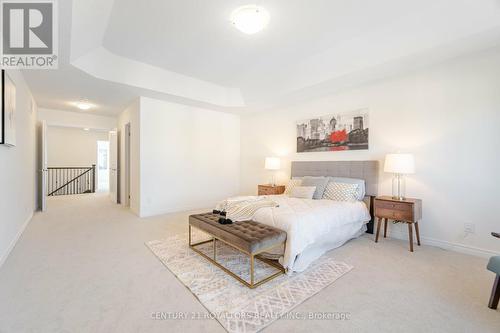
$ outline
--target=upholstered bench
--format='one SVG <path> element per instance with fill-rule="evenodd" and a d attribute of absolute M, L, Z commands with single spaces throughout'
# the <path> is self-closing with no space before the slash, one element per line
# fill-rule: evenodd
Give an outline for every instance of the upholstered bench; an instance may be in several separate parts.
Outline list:
<path fill-rule="evenodd" d="M 274 278 L 284 273 L 283 267 L 276 262 L 266 259 L 259 255 L 264 252 L 283 245 L 287 236 L 285 231 L 253 221 L 235 222 L 231 224 L 220 224 L 218 221 L 221 216 L 210 213 L 189 215 L 189 245 L 192 249 L 248 287 L 253 288 Z M 216 257 L 216 243 L 218 240 L 236 249 L 250 257 L 250 282 L 246 281 L 217 262 Z M 257 282 L 254 281 L 254 259 L 257 259 L 278 269 L 277 272 Z M 193 227 L 211 236 L 211 239 L 194 243 L 192 243 L 192 229 Z M 213 254 L 212 258 L 195 247 L 212 241 L 213 249 Z"/>

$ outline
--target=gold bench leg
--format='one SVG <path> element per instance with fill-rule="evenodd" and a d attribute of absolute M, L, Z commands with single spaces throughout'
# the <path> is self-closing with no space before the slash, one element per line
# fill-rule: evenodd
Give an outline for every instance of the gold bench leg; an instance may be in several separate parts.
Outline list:
<path fill-rule="evenodd" d="M 213 239 L 213 259 L 215 262 L 216 258 L 216 240 L 217 240 L 214 236 Z"/>
<path fill-rule="evenodd" d="M 252 289 L 254 285 L 254 255 L 251 255 L 250 258 L 250 283 Z"/>
<path fill-rule="evenodd" d="M 263 250 L 259 253 L 250 254 L 223 240 L 219 239 L 205 231 L 203 232 L 213 237 L 207 240 L 194 243 L 192 243 L 191 226 L 189 224 L 189 247 L 206 259 L 239 281 L 246 286 L 252 289 L 275 278 L 276 277 L 285 273 L 285 269 L 276 263 L 272 263 L 270 260 L 257 256 L 262 252 L 267 251 L 278 246 L 282 246 L 284 244 L 279 244 Z M 218 240 L 231 247 L 249 256 L 250 258 L 250 283 L 246 281 L 216 261 L 216 243 Z M 255 283 L 255 260 L 256 258 L 270 266 L 276 268 L 277 272 Z M 213 256 L 211 257 L 196 248 L 196 246 L 212 242 L 213 250 Z"/>

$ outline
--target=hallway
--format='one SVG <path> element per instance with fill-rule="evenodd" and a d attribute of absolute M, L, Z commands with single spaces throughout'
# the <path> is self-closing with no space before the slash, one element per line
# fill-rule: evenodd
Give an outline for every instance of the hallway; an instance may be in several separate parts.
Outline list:
<path fill-rule="evenodd" d="M 107 194 L 98 193 L 73 196 L 50 197 L 48 203 L 48 212 L 36 213 L 0 272 L 0 333 L 19 332 L 167 332 L 171 329 L 180 330 L 190 329 L 199 332 L 204 328 L 219 332 L 224 332 L 216 321 L 155 321 L 150 319 L 153 311 L 206 311 L 203 307 L 166 269 L 144 245 L 145 241 L 160 238 L 183 229 L 181 223 L 171 223 L 182 219 L 185 214 L 163 216 L 141 220 L 127 210 L 111 203 Z"/>
<path fill-rule="evenodd" d="M 96 193 L 87 195 L 54 197 L 49 199 L 49 210 L 45 213 L 37 213 L 0 271 L 0 332 L 225 332 L 216 320 L 152 320 L 150 314 L 158 312 L 187 313 L 207 312 L 196 299 L 158 260 L 144 245 L 145 241 L 162 238 L 186 230 L 187 213 L 169 214 L 152 218 L 140 219 L 118 205 L 113 205 L 105 194 Z M 347 275 L 297 307 L 294 311 L 307 312 L 350 312 L 349 321 L 318 320 L 314 321 L 280 320 L 272 324 L 265 332 L 315 331 L 320 330 L 352 331 L 353 327 L 362 332 L 375 330 L 392 332 L 425 330 L 428 324 L 439 324 L 443 331 L 458 332 L 472 331 L 491 332 L 492 327 L 500 328 L 500 315 L 486 307 L 493 276 L 485 269 L 485 259 L 442 250 L 431 246 L 422 246 L 412 254 L 408 253 L 405 241 L 385 239 L 375 247 L 371 235 L 366 235 L 336 250 L 338 259 L 352 264 L 355 268 Z"/>

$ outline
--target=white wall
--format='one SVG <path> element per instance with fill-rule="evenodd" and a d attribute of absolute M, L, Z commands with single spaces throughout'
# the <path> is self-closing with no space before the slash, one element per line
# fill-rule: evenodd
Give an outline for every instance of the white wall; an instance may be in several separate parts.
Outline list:
<path fill-rule="evenodd" d="M 131 179 L 136 184 L 138 179 L 139 193 L 137 193 L 137 184 L 131 188 L 132 206 L 139 204 L 139 216 L 146 216 L 205 207 L 211 207 L 218 201 L 226 197 L 237 194 L 239 189 L 240 133 L 239 116 L 202 109 L 141 97 L 139 107 L 136 102 L 120 116 L 120 131 L 126 122 L 132 120 L 132 162 L 139 159 L 140 165 L 134 165 Z M 135 146 L 139 143 L 140 147 Z"/>
<path fill-rule="evenodd" d="M 140 125 L 141 129 L 140 153 L 141 159 L 141 216 L 153 215 L 168 212 L 187 210 L 203 207 L 211 207 L 218 201 L 228 196 L 237 194 L 239 189 L 240 131 L 239 116 L 202 109 L 141 97 Z"/>
<path fill-rule="evenodd" d="M 121 113 L 118 120 L 119 140 L 119 162 L 120 168 L 119 172 L 120 184 L 120 200 L 122 204 L 126 202 L 125 193 L 125 178 L 126 174 L 124 169 L 125 163 L 125 127 L 129 122 L 131 126 L 130 145 L 130 208 L 135 214 L 140 215 L 140 140 L 140 120 L 139 116 L 140 108 L 140 99 L 137 99 L 126 109 Z"/>
<path fill-rule="evenodd" d="M 40 108 L 37 116 L 39 120 L 45 120 L 48 125 L 67 127 L 86 128 L 98 130 L 110 130 L 116 128 L 117 124 L 117 117 L 113 117 L 94 115 L 91 110 L 84 112 L 75 112 L 63 110 L 59 110 Z"/>
<path fill-rule="evenodd" d="M 269 156 L 281 156 L 285 163 L 279 179 L 284 183 L 289 175 L 291 160 L 383 160 L 385 153 L 399 151 L 415 153 L 417 172 L 407 180 L 407 196 L 423 198 L 423 219 L 421 225 L 421 233 L 426 242 L 463 251 L 479 253 L 500 252 L 500 241 L 490 236 L 490 231 L 500 231 L 500 220 L 496 211 L 500 181 L 500 130 L 500 49 L 456 60 L 405 76 L 386 80 L 347 91 L 318 100 L 273 112 L 266 112 L 241 117 L 241 188 L 243 193 L 256 193 L 256 184 L 268 181 L 268 175 L 263 169 L 264 157 Z M 361 108 L 370 108 L 370 147 L 369 151 L 296 153 L 296 135 L 295 122 L 300 119 L 339 112 L 355 110 Z M 391 194 L 390 176 L 381 172 L 380 194 Z M 464 223 L 475 223 L 475 234 L 466 236 L 464 232 Z M 396 234 L 406 238 L 406 229 L 390 225 Z"/>
<path fill-rule="evenodd" d="M 94 164 L 97 165 L 97 141 L 108 141 L 108 132 L 91 130 L 87 131 L 77 128 L 49 126 L 47 133 L 48 161 L 48 167 L 89 167 Z"/>
<path fill-rule="evenodd" d="M 37 168 L 36 157 L 36 106 L 32 109 L 32 97 L 28 87 L 20 71 L 14 70 L 5 71 L 12 79 L 16 86 L 16 147 L 0 146 L 0 262 L 1 266 L 32 216 L 36 206 L 36 172 Z"/>

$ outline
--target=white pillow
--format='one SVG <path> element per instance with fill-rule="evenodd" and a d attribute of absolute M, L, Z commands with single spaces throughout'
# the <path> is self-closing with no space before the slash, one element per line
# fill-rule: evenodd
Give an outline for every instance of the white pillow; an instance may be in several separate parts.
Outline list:
<path fill-rule="evenodd" d="M 359 192 L 359 184 L 329 182 L 324 192 L 323 199 L 327 199 L 337 201 L 357 201 L 358 196 Z"/>
<path fill-rule="evenodd" d="M 314 194 L 316 190 L 316 186 L 295 186 L 292 190 L 290 196 L 289 194 L 290 197 L 308 199 L 312 199 Z"/>
<path fill-rule="evenodd" d="M 286 195 L 290 195 L 292 191 L 296 186 L 300 186 L 302 182 L 302 178 L 291 178 L 286 186 L 284 193 Z"/>

